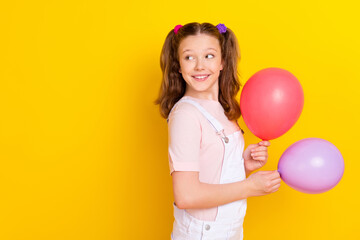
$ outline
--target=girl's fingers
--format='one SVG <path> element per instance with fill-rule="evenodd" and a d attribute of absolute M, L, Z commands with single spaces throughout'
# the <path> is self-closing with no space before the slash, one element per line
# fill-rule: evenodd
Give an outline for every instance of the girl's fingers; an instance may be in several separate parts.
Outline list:
<path fill-rule="evenodd" d="M 280 184 L 277 184 L 273 186 L 270 190 L 271 192 L 275 192 L 279 190 L 280 186 Z"/>
<path fill-rule="evenodd" d="M 259 147 L 258 147 L 251 149 L 251 153 L 252 152 L 267 151 L 267 147 L 261 146 Z"/>
<path fill-rule="evenodd" d="M 259 161 L 263 161 L 265 162 L 267 160 L 268 156 L 267 150 L 267 146 L 270 146 L 270 142 L 266 141 L 262 141 L 258 145 L 254 145 L 257 147 L 252 148 L 251 151 L 251 157 L 255 160 Z"/>
<path fill-rule="evenodd" d="M 260 151 L 262 152 L 255 152 L 251 153 L 251 155 L 253 158 L 256 157 L 267 157 L 268 155 L 268 153 L 264 151 Z"/>
<path fill-rule="evenodd" d="M 266 161 L 267 157 L 253 157 L 254 160 L 261 161 Z"/>
<path fill-rule="evenodd" d="M 272 180 L 272 184 L 277 185 L 281 183 L 281 179 L 279 178 L 275 178 L 277 179 Z"/>
<path fill-rule="evenodd" d="M 276 171 L 273 171 L 272 175 L 271 173 L 271 179 L 274 181 L 279 180 L 281 182 L 280 174 Z"/>
<path fill-rule="evenodd" d="M 259 145 L 266 146 L 266 147 L 270 146 L 270 142 L 268 141 L 263 141 L 259 142 Z"/>

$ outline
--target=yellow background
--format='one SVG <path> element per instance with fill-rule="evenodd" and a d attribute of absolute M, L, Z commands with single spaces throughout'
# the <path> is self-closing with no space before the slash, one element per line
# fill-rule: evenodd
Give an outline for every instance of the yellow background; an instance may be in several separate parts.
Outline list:
<path fill-rule="evenodd" d="M 4 1 L 0 5 L 0 86 L 1 111 L 0 128 L 0 240 L 26 239 L 98 239 L 170 239 L 173 219 L 172 206 L 173 196 L 167 156 L 167 126 L 153 102 L 157 96 L 161 80 L 159 56 L 166 35 L 175 25 L 196 22 L 224 23 L 234 31 L 238 38 L 242 56 L 239 68 L 242 84 L 258 70 L 269 67 L 280 67 L 292 72 L 302 84 L 305 95 L 305 105 L 300 119 L 290 131 L 272 142 L 269 161 L 264 170 L 276 169 L 278 160 L 286 148 L 298 140 L 309 137 L 324 138 L 337 146 L 345 158 L 345 171 L 342 181 L 331 191 L 316 196 L 297 192 L 284 184 L 276 194 L 248 199 L 248 209 L 244 227 L 246 240 L 263 239 L 360 239 L 359 224 L 359 113 L 360 106 L 359 41 L 359 6 L 357 1 L 316 1 L 312 0 L 296 1 L 281 0 L 269 1 L 159 1 Z M 247 145 L 258 141 L 245 126 L 241 119 Z"/>

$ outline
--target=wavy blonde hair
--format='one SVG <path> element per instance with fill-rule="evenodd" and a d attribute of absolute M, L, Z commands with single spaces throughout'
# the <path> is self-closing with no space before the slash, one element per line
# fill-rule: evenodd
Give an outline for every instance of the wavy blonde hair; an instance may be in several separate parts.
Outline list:
<path fill-rule="evenodd" d="M 223 69 L 220 73 L 219 78 L 219 101 L 223 108 L 224 108 L 225 114 L 229 120 L 237 120 L 241 115 L 239 104 L 236 98 L 236 96 L 241 86 L 239 81 L 237 68 L 238 60 L 240 60 L 240 54 L 237 40 L 235 35 L 228 27 L 226 32 L 222 34 L 219 31 L 216 26 L 209 23 L 202 23 L 192 22 L 181 27 L 176 34 L 171 29 L 166 38 L 162 50 L 160 60 L 160 64 L 163 75 L 158 98 L 154 102 L 155 104 L 159 104 L 161 116 L 166 119 L 175 103 L 184 96 L 186 88 L 186 83 L 179 71 L 180 67 L 178 53 L 178 48 L 182 40 L 188 36 L 202 34 L 206 34 L 218 38 L 221 48 L 223 64 Z"/>

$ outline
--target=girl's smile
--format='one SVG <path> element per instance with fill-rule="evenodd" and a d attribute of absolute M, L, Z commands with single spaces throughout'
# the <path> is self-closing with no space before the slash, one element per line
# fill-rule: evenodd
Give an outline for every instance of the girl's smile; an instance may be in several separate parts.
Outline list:
<path fill-rule="evenodd" d="M 203 81 L 207 80 L 210 75 L 195 75 L 193 76 L 192 76 L 195 80 L 200 82 Z"/>

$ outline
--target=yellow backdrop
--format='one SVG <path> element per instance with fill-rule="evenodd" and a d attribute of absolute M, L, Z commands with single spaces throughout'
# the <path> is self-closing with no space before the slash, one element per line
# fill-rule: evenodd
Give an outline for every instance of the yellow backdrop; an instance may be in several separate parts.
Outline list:
<path fill-rule="evenodd" d="M 305 95 L 305 105 L 300 119 L 290 131 L 272 142 L 269 161 L 264 170 L 276 169 L 278 160 L 286 148 L 298 140 L 309 137 L 324 138 L 337 146 L 345 158 L 345 171 L 342 181 L 331 191 L 316 195 L 300 193 L 283 184 L 278 192 L 268 196 L 249 199 L 245 227 L 245 240 L 266 239 L 360 239 L 359 226 L 359 154 L 358 149 L 360 96 L 359 54 L 359 6 L 357 1 L 320 1 L 308 0 L 292 2 L 287 0 L 261 1 L 164 1 L 71 1 L 9 1 L 0 5 L 0 92 L 1 102 L 0 135 L 0 240 L 40 239 L 62 240 L 169 239 L 173 220 L 172 206 L 173 196 L 167 156 L 167 125 L 153 102 L 157 96 L 161 80 L 159 57 L 165 36 L 176 25 L 195 21 L 225 24 L 235 32 L 239 41 L 242 57 L 239 66 L 242 84 L 258 70 L 269 67 L 280 67 L 292 72 L 302 84 Z M 245 126 L 241 119 L 247 145 L 259 141 Z"/>

